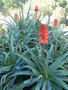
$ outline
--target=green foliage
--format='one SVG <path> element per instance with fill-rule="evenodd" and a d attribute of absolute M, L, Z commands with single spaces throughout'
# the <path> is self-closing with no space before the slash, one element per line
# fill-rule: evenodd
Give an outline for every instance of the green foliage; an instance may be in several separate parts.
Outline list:
<path fill-rule="evenodd" d="M 29 0 L 18 0 L 22 3 L 24 3 Z"/>
<path fill-rule="evenodd" d="M 0 36 L 2 32 L 2 24 L 0 22 Z"/>
<path fill-rule="evenodd" d="M 3 4 L 2 0 L 0 0 L 0 9 L 2 9 L 3 5 Z"/>
<path fill-rule="evenodd" d="M 42 86 L 42 90 L 54 90 L 54 89 L 58 90 L 58 89 L 62 90 L 62 88 L 66 89 L 67 90 L 68 88 L 68 86 L 66 82 L 68 81 L 67 77 L 68 73 L 67 67 L 66 69 L 64 66 L 64 65 L 68 60 L 68 52 L 64 53 L 66 54 L 61 55 L 56 58 L 53 58 L 51 54 L 53 50 L 53 47 L 55 46 L 51 45 L 50 49 L 47 53 L 47 51 L 45 51 L 45 63 L 43 64 L 42 52 L 42 48 L 41 46 L 37 46 L 35 50 L 36 50 L 36 54 L 35 51 L 30 49 L 27 47 L 26 48 L 31 55 L 30 56 L 30 60 L 28 55 L 27 57 L 25 54 L 25 57 L 22 53 L 22 55 L 18 53 L 19 54 L 15 54 L 18 55 L 20 57 L 26 62 L 29 69 L 34 75 L 35 76 L 29 75 L 33 77 L 29 79 L 24 81 L 21 83 L 17 85 L 16 84 L 16 88 L 15 86 L 14 89 L 18 89 L 19 90 L 21 88 L 23 88 L 30 85 L 34 83 L 36 83 L 35 87 L 34 85 L 35 89 L 36 90 L 40 90 Z M 12 77 L 16 75 L 18 74 L 16 73 L 11 76 Z"/>
<path fill-rule="evenodd" d="M 60 0 L 60 5 L 62 8 L 65 8 L 66 4 L 67 6 L 67 1 L 65 0 L 61 0 L 63 1 Z"/>
<path fill-rule="evenodd" d="M 6 8 L 9 8 L 11 6 L 16 7 L 18 0 L 17 1 L 16 3 L 16 0 L 2 0 Z"/>
<path fill-rule="evenodd" d="M 32 16 L 30 15 L 30 11 L 31 7 L 29 7 L 28 12 L 26 18 L 24 15 L 22 7 L 21 10 L 19 13 L 19 18 L 20 19 L 16 20 L 10 14 L 10 16 L 12 20 L 11 22 L 5 21 L 7 26 L 7 31 L 3 30 L 4 31 L 2 35 L 0 37 L 0 90 L 21 90 L 25 88 L 25 87 L 27 88 L 32 85 L 34 86 L 30 89 L 33 90 L 64 90 L 62 89 L 68 90 L 68 84 L 67 86 L 68 80 L 68 43 L 67 32 L 63 32 L 60 28 L 58 24 L 58 26 L 51 27 L 50 30 L 48 27 L 49 39 L 48 45 L 45 45 L 44 56 L 45 56 L 44 60 L 44 64 L 43 62 L 42 47 L 43 46 L 38 44 L 38 32 L 40 24 L 40 15 L 37 19 L 36 16 Z"/>
<path fill-rule="evenodd" d="M 4 30 L 4 31 L 3 35 L 0 36 L 0 73 L 1 77 L 0 82 L 0 89 L 3 90 L 7 90 L 14 86 L 15 85 L 15 81 L 17 83 L 21 83 L 22 81 L 22 75 L 26 75 L 30 76 L 30 75 L 34 76 L 34 75 L 31 71 L 27 70 L 29 69 L 26 64 L 28 64 L 25 61 L 16 55 L 17 52 L 23 54 L 27 54 L 27 51 L 24 51 L 27 49 L 23 46 L 26 45 L 30 46 L 28 47 L 33 47 L 35 46 L 38 39 L 37 34 L 38 34 L 39 22 L 39 17 L 37 20 L 36 17 L 33 16 L 31 20 L 30 17 L 30 6 L 27 14 L 27 16 L 28 17 L 24 18 L 24 14 L 22 10 L 22 8 L 19 15 L 19 19 L 17 22 L 10 14 L 10 16 L 12 20 L 12 22 L 11 23 L 6 21 L 4 20 L 5 21 L 7 26 L 8 26 L 7 29 L 7 31 Z M 21 80 L 20 78 L 19 82 L 17 82 L 16 81 L 18 76 L 21 75 Z M 16 74 L 14 77 L 13 75 L 14 72 L 18 72 L 16 77 Z M 9 76 L 12 75 L 13 77 Z"/>
<path fill-rule="evenodd" d="M 37 42 L 38 38 L 37 35 L 38 35 L 38 28 L 39 28 L 39 23 L 40 21 L 39 20 L 40 17 L 38 17 L 38 19 L 36 20 L 36 17 L 35 16 L 32 16 L 32 19 L 30 15 L 30 6 L 26 18 L 24 17 L 23 9 L 21 8 L 21 12 L 19 13 L 19 20 L 17 21 L 12 16 L 10 16 L 12 18 L 12 23 L 10 23 L 6 21 L 6 25 L 9 26 L 12 30 L 15 40 L 17 40 L 15 42 L 17 46 L 18 44 L 22 46 L 22 45 L 26 44 L 26 45 L 29 45 L 31 47 L 32 46 L 32 43 Z M 31 18 L 31 19 L 30 18 Z M 34 44 L 33 44 L 34 45 Z"/>
<path fill-rule="evenodd" d="M 9 9 L 9 7 L 15 8 L 20 6 L 19 3 L 24 3 L 28 0 L 2 0 L 5 6 L 5 7 Z"/>
<path fill-rule="evenodd" d="M 50 44 L 54 44 L 54 48 L 52 53 L 53 55 L 53 57 L 57 57 L 61 55 L 62 54 L 64 54 L 67 50 L 66 51 L 68 44 L 68 39 L 66 37 L 66 33 L 68 32 L 63 32 L 63 28 L 62 30 L 59 26 L 54 26 L 49 32 L 50 38 L 49 42 Z"/>

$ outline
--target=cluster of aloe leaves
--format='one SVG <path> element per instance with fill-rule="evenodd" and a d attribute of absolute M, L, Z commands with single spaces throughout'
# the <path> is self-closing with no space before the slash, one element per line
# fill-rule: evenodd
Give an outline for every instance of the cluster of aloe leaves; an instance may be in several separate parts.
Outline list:
<path fill-rule="evenodd" d="M 49 30 L 49 28 L 48 27 L 49 39 L 48 45 L 45 45 L 45 51 L 44 49 L 45 57 L 45 62 L 43 63 L 42 47 L 43 46 L 38 44 L 38 33 L 40 25 L 40 15 L 37 19 L 34 14 L 31 19 L 30 16 L 30 6 L 29 8 L 26 19 L 24 16 L 23 10 L 22 8 L 19 14 L 19 20 L 17 21 L 10 15 L 12 22 L 5 21 L 7 26 L 7 31 L 5 30 L 3 30 L 3 34 L 0 37 L 0 90 L 25 90 L 26 87 L 27 89 L 28 90 L 64 90 L 68 90 L 68 43 L 67 32 L 63 32 L 63 30 L 61 30 L 59 26 L 53 27 Z M 32 86 L 30 89 L 28 88 L 31 86 Z"/>

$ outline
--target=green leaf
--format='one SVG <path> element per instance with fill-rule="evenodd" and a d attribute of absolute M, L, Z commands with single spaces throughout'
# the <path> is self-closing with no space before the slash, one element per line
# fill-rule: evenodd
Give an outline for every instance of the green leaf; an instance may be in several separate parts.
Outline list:
<path fill-rule="evenodd" d="M 3 75 L 1 79 L 1 85 L 5 83 L 8 75 L 9 75 L 9 73 L 4 75 Z"/>
<path fill-rule="evenodd" d="M 34 74 L 30 71 L 19 71 L 9 76 L 10 78 L 16 76 L 21 75 L 25 75 L 34 76 Z"/>
<path fill-rule="evenodd" d="M 0 73 L 4 73 L 4 72 L 12 70 L 11 69 L 12 65 L 8 66 L 0 66 Z"/>
<path fill-rule="evenodd" d="M 10 44 L 9 46 L 11 54 L 12 53 L 14 53 L 14 51 L 13 40 L 14 40 L 13 35 L 11 35 Z"/>
<path fill-rule="evenodd" d="M 63 81 L 59 78 L 56 78 L 61 85 L 61 86 L 67 90 L 68 90 L 68 85 Z"/>
<path fill-rule="evenodd" d="M 41 65 L 43 61 L 42 60 L 42 48 L 40 44 L 39 47 L 36 45 L 38 52 L 39 63 L 40 61 Z"/>
<path fill-rule="evenodd" d="M 36 85 L 35 90 L 40 90 L 40 89 L 42 85 L 42 83 L 40 82 Z"/>
<path fill-rule="evenodd" d="M 58 90 L 59 87 L 59 90 L 63 90 L 61 86 L 57 85 L 57 83 L 53 82 L 51 82 L 52 88 L 55 90 L 55 89 Z"/>
<path fill-rule="evenodd" d="M 46 90 L 46 81 L 44 81 L 42 86 L 42 90 Z"/>
<path fill-rule="evenodd" d="M 37 69 L 35 64 L 25 56 L 22 54 L 22 55 L 17 53 L 13 53 L 23 59 L 24 61 L 25 62 L 32 67 L 36 69 Z"/>
<path fill-rule="evenodd" d="M 42 73 L 41 65 L 38 60 L 36 56 L 32 51 L 31 49 L 30 49 L 26 46 L 25 46 L 31 55 L 32 56 L 32 60 L 36 63 L 35 64 Z"/>
<path fill-rule="evenodd" d="M 51 90 L 51 84 L 49 80 L 47 80 L 47 87 L 48 89 L 46 90 Z"/>
<path fill-rule="evenodd" d="M 54 71 L 52 70 L 58 67 L 56 66 L 59 66 L 64 59 L 68 56 L 68 53 L 66 53 L 62 56 L 60 56 L 57 58 L 56 59 L 48 68 L 48 72 Z"/>
<path fill-rule="evenodd" d="M 32 70 L 35 75 L 39 76 L 41 73 L 37 70 L 33 68 Z"/>
<path fill-rule="evenodd" d="M 12 24 L 9 22 L 5 20 L 2 21 L 5 21 L 7 26 L 12 28 L 15 29 L 17 27 L 13 24 Z"/>
<path fill-rule="evenodd" d="M 17 86 L 13 88 L 14 90 L 18 89 L 18 90 L 22 89 L 27 86 L 29 86 L 41 79 L 42 76 L 41 75 L 36 78 L 29 79 L 24 81 L 23 83 L 16 85 Z"/>
<path fill-rule="evenodd" d="M 68 82 L 68 77 L 64 76 L 66 77 L 60 77 L 61 80 L 65 82 Z"/>
<path fill-rule="evenodd" d="M 49 60 L 51 56 L 51 53 L 53 49 L 54 45 L 52 45 L 49 51 L 45 60 L 46 68 L 48 67 Z"/>
<path fill-rule="evenodd" d="M 24 23 L 25 27 L 26 27 L 30 20 L 30 10 L 31 6 L 30 4 L 28 11 L 27 16 Z"/>
<path fill-rule="evenodd" d="M 56 75 L 57 76 L 64 76 L 68 75 L 68 70 L 57 70 L 55 71 Z"/>
<path fill-rule="evenodd" d="M 27 18 L 30 17 L 30 13 L 31 5 L 30 5 L 28 10 L 27 17 Z"/>

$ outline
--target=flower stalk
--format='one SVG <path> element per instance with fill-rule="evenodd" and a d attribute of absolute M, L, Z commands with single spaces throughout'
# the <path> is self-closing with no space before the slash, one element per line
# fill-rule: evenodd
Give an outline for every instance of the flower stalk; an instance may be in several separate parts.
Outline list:
<path fill-rule="evenodd" d="M 45 62 L 44 63 L 45 58 L 44 49 L 45 49 L 45 45 L 44 43 L 42 47 L 43 51 L 43 65 Z"/>
<path fill-rule="evenodd" d="M 41 23 L 39 33 L 39 44 L 42 44 L 42 58 L 43 56 L 42 60 L 44 60 L 42 62 L 43 66 L 42 64 L 43 74 L 44 78 L 46 75 L 46 78 L 48 78 L 46 69 L 45 62 L 45 53 L 44 52 L 45 48 L 45 44 L 48 44 L 48 33 L 46 25 Z"/>
<path fill-rule="evenodd" d="M 39 13 L 37 13 L 39 9 L 37 5 L 35 6 L 36 18 L 37 20 L 37 14 Z"/>

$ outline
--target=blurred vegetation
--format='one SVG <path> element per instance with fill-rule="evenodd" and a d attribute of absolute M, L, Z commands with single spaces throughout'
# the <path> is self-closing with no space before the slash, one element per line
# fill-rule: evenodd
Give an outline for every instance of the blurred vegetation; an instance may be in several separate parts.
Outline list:
<path fill-rule="evenodd" d="M 0 0 L 0 9 L 2 9 L 3 5 L 4 5 L 2 1 L 3 0 Z"/>
<path fill-rule="evenodd" d="M 35 0 L 37 1 L 33 0 L 0 0 L 0 7 L 2 7 L 6 8 L 9 12 L 11 8 L 12 11 L 14 8 L 18 8 L 22 5 L 25 4 L 24 8 L 28 9 L 28 5 L 29 7 L 28 3 L 32 4 L 31 5 L 32 11 L 33 12 L 35 4 L 36 6 L 37 4 L 39 6 L 39 10 L 42 14 L 42 16 L 48 15 L 49 17 L 49 21 L 50 23 L 50 18 L 52 15 L 56 15 L 53 17 L 59 17 L 57 18 L 61 21 L 59 22 L 62 22 L 61 18 L 62 20 L 63 18 L 63 22 L 65 18 L 65 21 L 68 14 L 68 0 Z M 58 15 L 57 16 L 57 14 L 58 14 Z"/>
<path fill-rule="evenodd" d="M 64 19 L 65 21 L 68 14 L 68 0 L 45 0 L 47 1 L 44 0 L 40 2 L 45 3 L 41 5 L 43 6 L 40 8 L 40 9 L 43 14 L 43 16 L 48 15 L 49 17 L 49 21 L 50 23 L 50 18 L 53 14 L 54 16 L 54 18 L 58 18 L 61 22 L 62 17 L 64 22 Z"/>
<path fill-rule="evenodd" d="M 15 8 L 19 7 L 19 3 L 26 3 L 24 2 L 28 0 L 2 0 L 2 1 L 4 4 L 6 8 L 11 8 L 9 7 Z"/>
<path fill-rule="evenodd" d="M 2 24 L 0 22 L 0 36 L 2 32 Z"/>

